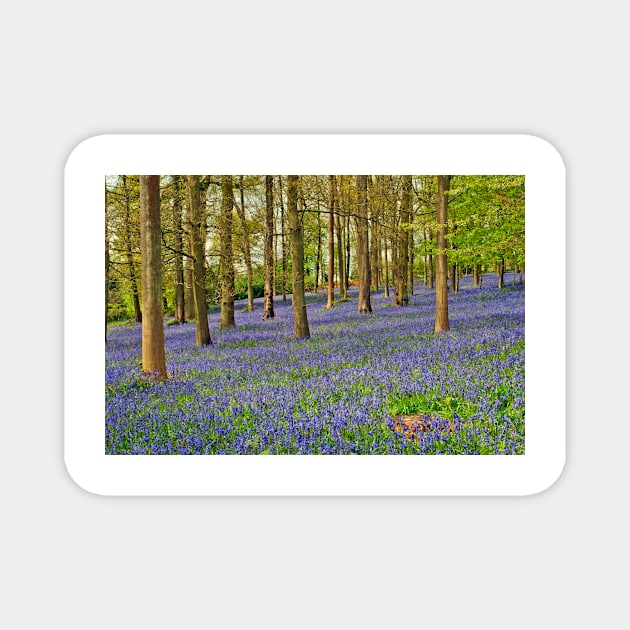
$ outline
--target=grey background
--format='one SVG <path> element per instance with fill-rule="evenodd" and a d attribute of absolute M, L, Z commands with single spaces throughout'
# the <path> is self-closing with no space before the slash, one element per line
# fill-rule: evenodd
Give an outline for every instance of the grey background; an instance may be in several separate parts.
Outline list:
<path fill-rule="evenodd" d="M 2 196 L 3 359 L 2 450 L 2 621 L 8 628 L 365 628 L 437 628 L 621 627 L 628 617 L 621 600 L 627 588 L 627 339 L 626 322 L 627 272 L 622 263 L 627 244 L 627 36 L 619 3 L 604 1 L 584 6 L 537 2 L 361 3 L 342 2 L 229 4 L 153 3 L 142 9 L 115 0 L 102 5 L 73 2 L 12 4 L 3 15 Z M 79 141 L 95 134 L 121 132 L 509 132 L 537 134 L 553 143 L 563 155 L 568 169 L 568 462 L 562 478 L 547 492 L 528 498 L 305 499 L 101 498 L 84 493 L 70 481 L 63 466 L 62 334 L 63 168 L 66 156 Z"/>

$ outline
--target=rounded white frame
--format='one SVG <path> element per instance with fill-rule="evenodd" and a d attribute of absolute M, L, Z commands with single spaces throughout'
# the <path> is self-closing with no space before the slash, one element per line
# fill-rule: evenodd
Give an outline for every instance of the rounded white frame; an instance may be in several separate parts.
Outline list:
<path fill-rule="evenodd" d="M 64 260 L 65 350 L 65 463 L 70 476 L 82 488 L 97 495 L 531 495 L 547 489 L 559 478 L 565 463 L 566 371 L 565 166 L 557 150 L 546 141 L 530 135 L 250 134 L 199 135 L 106 135 L 89 138 L 76 147 L 67 160 L 65 171 L 65 256 Z M 526 175 L 526 454 L 511 456 L 342 456 L 144 456 L 105 455 L 104 431 L 104 312 L 102 283 L 104 259 L 104 176 L 122 173 L 147 174 L 230 174 L 241 173 L 310 174 L 373 172 L 381 174 L 501 174 Z"/>

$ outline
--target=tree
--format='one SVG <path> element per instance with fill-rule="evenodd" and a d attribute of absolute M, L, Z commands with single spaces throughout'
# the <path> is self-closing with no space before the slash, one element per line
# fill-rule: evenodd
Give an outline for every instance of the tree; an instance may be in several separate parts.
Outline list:
<path fill-rule="evenodd" d="M 274 250 L 273 246 L 274 224 L 273 193 L 273 176 L 267 175 L 265 179 L 265 237 L 264 260 L 264 275 L 265 279 L 264 288 L 264 302 L 263 319 L 270 319 L 275 317 L 273 298 L 274 292 Z"/>
<path fill-rule="evenodd" d="M 220 330 L 235 326 L 234 309 L 235 278 L 232 245 L 232 215 L 234 202 L 232 176 L 221 176 L 221 190 L 222 194 L 220 228 L 221 264 L 221 307 Z"/>
<path fill-rule="evenodd" d="M 249 232 L 246 219 L 244 193 L 244 175 L 239 175 L 240 199 L 240 204 L 235 204 L 241 225 L 243 236 L 243 251 L 245 260 L 247 275 L 248 304 L 247 311 L 254 311 L 253 292 L 253 274 L 251 254 L 251 248 Z"/>
<path fill-rule="evenodd" d="M 292 302 L 294 317 L 294 335 L 296 339 L 306 339 L 310 337 L 307 315 L 304 285 L 304 250 L 302 226 L 298 212 L 297 202 L 298 196 L 299 177 L 291 174 L 287 179 L 287 214 L 292 260 Z"/>
<path fill-rule="evenodd" d="M 400 210 L 400 223 L 398 233 L 397 262 L 396 269 L 396 285 L 394 302 L 396 306 L 406 306 L 409 302 L 408 277 L 409 237 L 409 233 L 411 218 L 411 208 L 412 200 L 411 196 L 412 180 L 411 176 L 403 176 L 402 181 L 402 194 Z"/>
<path fill-rule="evenodd" d="M 181 176 L 174 176 L 172 182 L 174 190 L 171 200 L 173 215 L 173 224 L 174 236 L 173 241 L 175 253 L 175 304 L 174 308 L 175 322 L 182 325 L 186 320 L 185 313 L 184 270 L 182 253 L 183 249 L 182 215 L 181 198 Z"/>
<path fill-rule="evenodd" d="M 372 313 L 370 294 L 371 277 L 368 232 L 368 210 L 367 187 L 367 175 L 356 175 L 357 199 L 356 222 L 357 238 L 357 255 L 359 283 L 358 313 Z"/>
<path fill-rule="evenodd" d="M 162 299 L 161 223 L 160 216 L 160 178 L 156 175 L 140 176 L 140 220 L 141 254 L 142 308 L 144 314 L 142 325 L 142 363 L 143 371 L 152 375 L 161 380 L 167 379 L 167 373 L 165 359 Z"/>
<path fill-rule="evenodd" d="M 205 264 L 206 220 L 205 203 L 202 207 L 201 198 L 201 193 L 199 176 L 195 175 L 187 175 L 188 202 L 191 224 L 191 248 L 193 260 L 193 288 L 195 305 L 196 341 L 196 346 L 204 346 L 212 343 L 209 330 L 207 311 Z"/>
<path fill-rule="evenodd" d="M 435 332 L 439 333 L 450 330 L 448 311 L 447 264 L 446 241 L 448 214 L 448 200 L 447 195 L 449 188 L 450 176 L 438 176 L 438 193 L 436 207 L 437 236 L 436 241 L 436 309 Z"/>
<path fill-rule="evenodd" d="M 334 286 L 335 264 L 335 245 L 334 236 L 335 220 L 336 198 L 336 179 L 334 175 L 329 175 L 329 200 L 328 245 L 328 281 L 327 308 L 332 308 L 334 303 Z"/>

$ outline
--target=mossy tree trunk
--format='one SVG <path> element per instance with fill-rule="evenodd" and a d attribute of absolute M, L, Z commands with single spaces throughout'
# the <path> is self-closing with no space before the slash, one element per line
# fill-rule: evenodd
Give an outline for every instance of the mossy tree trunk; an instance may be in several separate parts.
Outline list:
<path fill-rule="evenodd" d="M 220 326 L 221 330 L 235 326 L 234 309 L 235 279 L 232 244 L 233 211 L 234 203 L 232 176 L 222 176 L 221 181 L 222 200 L 221 205 L 220 234 L 221 264 L 221 305 Z"/>

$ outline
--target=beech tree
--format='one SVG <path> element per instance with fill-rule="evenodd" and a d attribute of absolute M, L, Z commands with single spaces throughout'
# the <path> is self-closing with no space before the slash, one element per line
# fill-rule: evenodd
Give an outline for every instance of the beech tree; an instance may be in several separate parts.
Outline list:
<path fill-rule="evenodd" d="M 144 314 L 142 324 L 142 365 L 144 373 L 149 373 L 161 380 L 167 379 L 167 373 L 165 359 L 163 319 L 161 239 L 160 202 L 160 178 L 157 174 L 149 176 L 140 176 L 140 222 L 141 256 L 142 308 Z"/>
<path fill-rule="evenodd" d="M 329 206 L 328 229 L 328 281 L 327 308 L 332 308 L 334 303 L 334 287 L 335 265 L 335 243 L 334 236 L 335 220 L 336 198 L 336 179 L 334 175 L 329 175 Z"/>
<path fill-rule="evenodd" d="M 234 201 L 232 176 L 221 176 L 221 190 L 222 194 L 220 228 L 221 264 L 221 307 L 220 330 L 235 326 L 234 307 L 235 278 L 232 245 L 232 221 Z"/>
<path fill-rule="evenodd" d="M 368 209 L 367 186 L 367 175 L 356 175 L 357 196 L 356 215 L 357 245 L 357 253 L 359 284 L 358 313 L 372 313 L 370 290 L 371 281 L 368 228 Z"/>
<path fill-rule="evenodd" d="M 439 333 L 450 330 L 448 311 L 447 264 L 446 241 L 448 214 L 448 202 L 447 193 L 449 189 L 450 180 L 450 176 L 442 175 L 438 177 L 438 193 L 436 205 L 436 221 L 437 225 L 436 254 L 436 307 L 435 332 Z"/>
<path fill-rule="evenodd" d="M 209 330 L 207 311 L 205 260 L 206 228 L 206 217 L 205 204 L 201 204 L 201 192 L 199 176 L 195 175 L 187 175 L 188 201 L 191 224 L 190 228 L 191 234 L 191 246 L 193 261 L 193 287 L 195 307 L 196 341 L 196 346 L 204 346 L 212 343 Z"/>
<path fill-rule="evenodd" d="M 304 253 L 303 232 L 297 205 L 298 201 L 299 176 L 289 175 L 287 179 L 287 215 L 292 257 L 292 302 L 294 318 L 294 335 L 296 339 L 306 339 L 310 337 L 307 315 L 304 284 Z"/>
<path fill-rule="evenodd" d="M 263 319 L 270 319 L 275 317 L 273 298 L 274 292 L 274 250 L 273 246 L 274 224 L 273 191 L 273 176 L 267 175 L 265 178 L 265 236 L 264 259 L 264 300 Z"/>
<path fill-rule="evenodd" d="M 175 323 L 182 324 L 186 321 L 185 312 L 185 288 L 184 284 L 183 247 L 182 213 L 181 198 L 181 176 L 174 176 L 172 181 L 173 189 L 173 195 L 171 199 L 173 215 L 173 242 L 175 270 L 175 294 L 174 307 Z"/>

